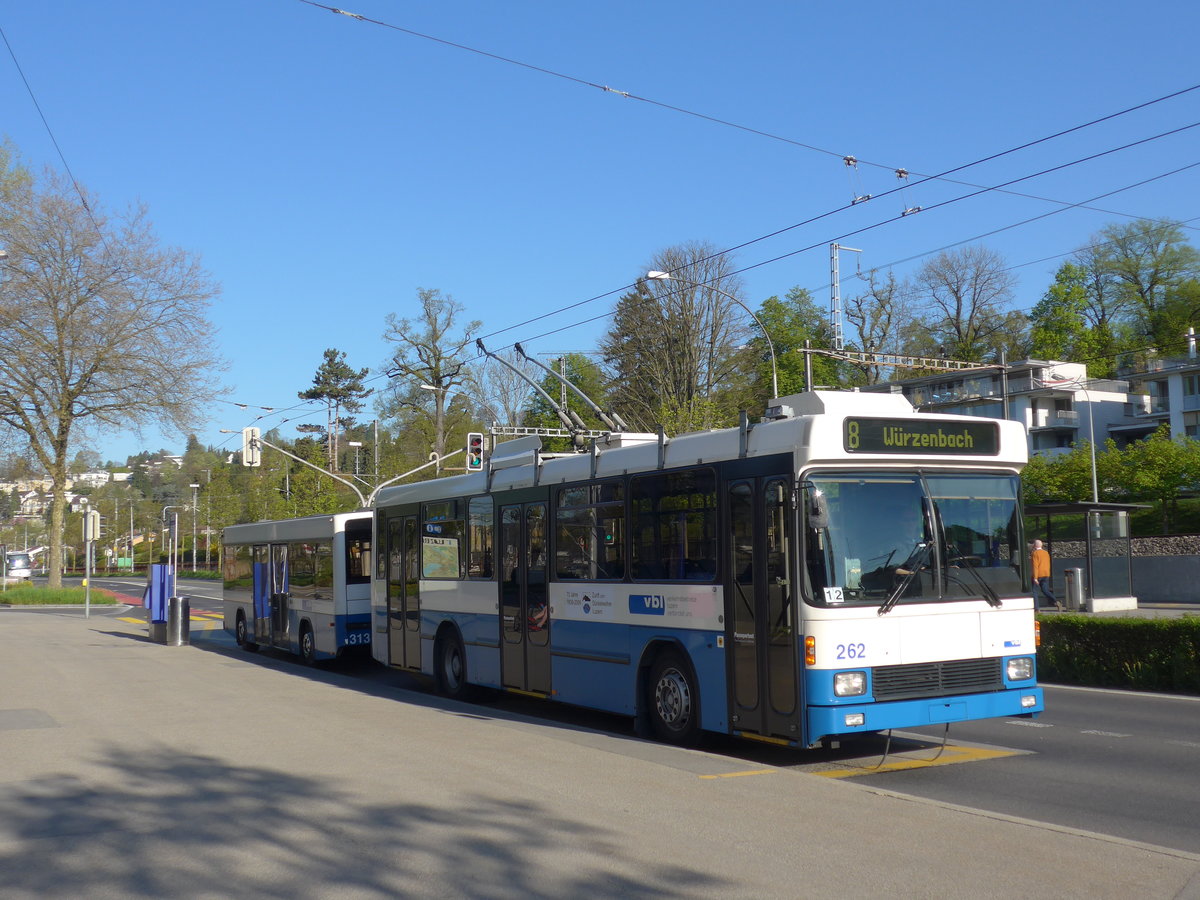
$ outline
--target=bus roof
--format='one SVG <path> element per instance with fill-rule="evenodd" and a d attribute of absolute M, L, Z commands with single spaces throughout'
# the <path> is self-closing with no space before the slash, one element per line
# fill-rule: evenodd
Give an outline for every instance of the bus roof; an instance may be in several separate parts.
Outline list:
<path fill-rule="evenodd" d="M 285 520 L 272 520 L 228 526 L 223 531 L 224 543 L 231 544 L 292 540 L 314 540 L 331 538 L 335 533 L 344 531 L 348 522 L 371 518 L 372 512 L 360 510 L 355 512 L 311 516 Z"/>
<path fill-rule="evenodd" d="M 787 453 L 794 454 L 797 469 L 815 465 L 937 465 L 953 467 L 996 467 L 1020 469 L 1029 459 L 1025 429 L 1022 423 L 972 416 L 917 413 L 903 395 L 859 392 L 813 391 L 774 400 L 767 419 L 740 427 L 691 433 L 669 439 L 657 434 L 614 434 L 594 442 L 591 452 L 548 456 L 540 454 L 540 441 L 530 437 L 498 444 L 482 471 L 388 488 L 379 493 L 377 507 L 541 485 L 575 482 L 634 473 Z M 847 445 L 851 428 L 856 436 L 860 426 L 872 439 L 852 448 Z"/>

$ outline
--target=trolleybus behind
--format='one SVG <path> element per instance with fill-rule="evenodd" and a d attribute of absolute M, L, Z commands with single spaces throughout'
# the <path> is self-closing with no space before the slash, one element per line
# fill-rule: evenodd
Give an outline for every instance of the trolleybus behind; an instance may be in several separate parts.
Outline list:
<path fill-rule="evenodd" d="M 367 647 L 370 643 L 371 513 L 357 512 L 229 526 L 224 531 L 224 626 L 243 648 L 254 650 L 263 645 L 290 650 L 307 663 L 331 659 L 351 647 Z"/>

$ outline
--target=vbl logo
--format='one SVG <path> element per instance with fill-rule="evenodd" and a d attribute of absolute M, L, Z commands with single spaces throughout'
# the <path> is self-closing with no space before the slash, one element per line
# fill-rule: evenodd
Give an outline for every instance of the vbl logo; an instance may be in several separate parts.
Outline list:
<path fill-rule="evenodd" d="M 647 615 L 665 615 L 665 597 L 661 595 L 629 595 L 629 610 L 630 614 Z"/>

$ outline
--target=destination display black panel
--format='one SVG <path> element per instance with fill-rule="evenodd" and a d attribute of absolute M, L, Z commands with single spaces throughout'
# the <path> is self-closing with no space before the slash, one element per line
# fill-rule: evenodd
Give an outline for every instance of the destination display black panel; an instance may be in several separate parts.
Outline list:
<path fill-rule="evenodd" d="M 877 453 L 923 455 L 996 455 L 999 451 L 999 428 L 997 423 L 982 421 L 978 423 L 919 418 L 867 418 L 851 417 L 844 420 L 844 449 L 850 453 Z"/>

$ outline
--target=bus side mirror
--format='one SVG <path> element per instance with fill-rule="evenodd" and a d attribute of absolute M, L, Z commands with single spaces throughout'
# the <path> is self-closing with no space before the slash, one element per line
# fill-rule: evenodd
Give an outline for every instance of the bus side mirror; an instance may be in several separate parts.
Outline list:
<path fill-rule="evenodd" d="M 821 491 L 811 488 L 808 494 L 807 513 L 808 527 L 814 530 L 819 530 L 827 528 L 829 524 L 828 502 L 825 496 Z"/>

